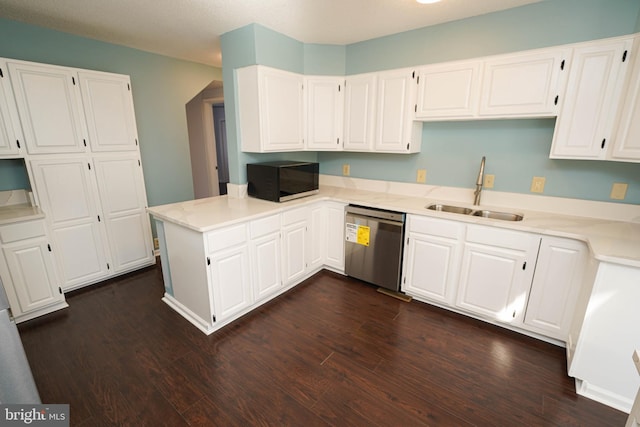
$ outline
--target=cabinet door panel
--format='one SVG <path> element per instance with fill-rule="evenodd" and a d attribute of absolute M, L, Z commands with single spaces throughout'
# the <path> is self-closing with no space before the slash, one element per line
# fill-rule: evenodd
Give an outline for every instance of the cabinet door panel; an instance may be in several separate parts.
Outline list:
<path fill-rule="evenodd" d="M 331 77 L 307 77 L 305 81 L 306 115 L 306 148 L 312 150 L 327 150 L 334 151 L 342 149 L 342 134 L 344 103 L 343 78 Z"/>
<path fill-rule="evenodd" d="M 252 241 L 251 245 L 252 249 L 252 260 L 254 267 L 254 292 L 256 301 L 260 301 L 274 294 L 282 288 L 283 284 L 281 274 L 281 253 L 280 234 L 279 231 Z"/>
<path fill-rule="evenodd" d="M 625 92 L 625 97 L 619 121 L 615 135 L 615 139 L 612 154 L 612 159 L 617 160 L 636 162 L 640 162 L 640 37 L 636 37 L 635 42 L 634 52 L 631 56 L 634 60 L 633 68 Z"/>
<path fill-rule="evenodd" d="M 307 268 L 306 221 L 283 227 L 283 234 L 283 272 L 285 284 L 289 284 L 304 276 Z"/>
<path fill-rule="evenodd" d="M 252 303 L 250 270 L 248 249 L 246 245 L 240 246 L 218 252 L 211 256 L 211 265 L 210 269 L 212 279 L 214 303 L 216 319 L 218 321 L 224 320 L 250 306 Z"/>
<path fill-rule="evenodd" d="M 304 110 L 302 88 L 302 76 L 271 70 L 264 69 L 261 80 L 263 87 L 263 95 L 261 99 L 261 112 L 263 119 L 261 125 L 265 139 L 265 147 L 266 151 L 298 150 L 303 148 L 303 114 Z"/>
<path fill-rule="evenodd" d="M 345 93 L 344 134 L 344 149 L 354 151 L 369 151 L 373 148 L 375 111 L 375 95 L 377 80 L 375 74 L 363 74 L 365 75 L 350 76 L 346 78 Z"/>
<path fill-rule="evenodd" d="M 83 133 L 84 126 L 80 109 L 79 95 L 75 81 L 75 75 L 72 70 L 61 67 L 35 65 L 19 63 L 8 63 L 9 68 L 28 152 L 33 154 L 44 153 L 71 153 L 84 151 Z"/>
<path fill-rule="evenodd" d="M 6 63 L 0 60 L 0 70 L 4 70 L 5 76 L 0 78 L 0 157 L 15 157 L 19 152 L 18 141 L 23 141 L 18 116 L 17 109 L 7 71 Z"/>
<path fill-rule="evenodd" d="M 587 248 L 582 242 L 545 236 L 542 240 L 534 278 L 525 317 L 525 325 L 532 326 L 536 332 L 540 332 L 557 339 L 566 340 L 567 338 L 586 263 Z"/>
<path fill-rule="evenodd" d="M 146 200 L 141 169 L 137 156 L 133 155 L 108 155 L 94 158 L 94 162 L 98 183 L 99 193 L 115 272 L 126 270 L 153 261 L 153 248 L 148 215 L 145 210 Z"/>
<path fill-rule="evenodd" d="M 480 62 L 464 62 L 458 63 L 439 64 L 422 68 L 419 72 L 418 95 L 416 117 L 422 119 L 458 118 L 471 117 L 476 113 L 480 89 Z"/>
<path fill-rule="evenodd" d="M 137 150 L 137 133 L 129 80 L 127 76 L 116 75 L 104 73 L 96 73 L 80 71 L 78 75 L 81 87 L 81 92 L 87 123 L 88 133 L 92 151 L 116 151 Z"/>
<path fill-rule="evenodd" d="M 46 239 L 37 239 L 14 244 L 3 249 L 20 306 L 21 313 L 23 313 L 47 306 L 64 300 L 63 294 L 59 292 L 56 280 L 55 268 L 52 261 L 51 254 L 48 250 Z"/>
<path fill-rule="evenodd" d="M 344 271 L 345 265 L 344 252 L 345 242 L 344 231 L 345 215 L 344 213 L 345 205 L 341 203 L 330 202 L 326 202 L 326 235 L 322 232 L 320 238 L 326 239 L 326 258 L 325 263 L 329 266 L 334 268 L 340 271 Z"/>
<path fill-rule="evenodd" d="M 630 40 L 575 49 L 573 56 L 564 102 L 556 123 L 550 158 L 601 159 L 605 157 L 612 134 L 613 123 L 618 107 L 626 66 L 622 60 L 624 53 L 630 46 Z"/>
<path fill-rule="evenodd" d="M 98 218 L 94 196 L 97 192 L 87 160 L 83 157 L 67 159 L 32 160 L 31 165 L 39 201 L 53 234 L 53 241 L 56 248 L 55 254 L 61 267 L 62 280 L 66 289 L 87 282 L 99 279 L 107 275 L 107 263 L 105 254 L 104 239 Z"/>
<path fill-rule="evenodd" d="M 378 129 L 376 133 L 375 149 L 382 151 L 406 151 L 407 138 L 405 123 L 409 114 L 409 99 L 411 92 L 411 78 L 407 71 L 395 71 L 382 74 L 378 77 L 377 103 L 378 107 L 377 122 Z"/>

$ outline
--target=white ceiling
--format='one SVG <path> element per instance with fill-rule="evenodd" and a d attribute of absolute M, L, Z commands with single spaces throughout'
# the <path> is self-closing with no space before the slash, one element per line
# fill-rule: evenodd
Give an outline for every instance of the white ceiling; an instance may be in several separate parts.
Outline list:
<path fill-rule="evenodd" d="M 413 0 L 47 0 L 0 0 L 0 17 L 6 18 L 173 57 L 217 66 L 221 65 L 219 35 L 252 23 L 257 23 L 305 43 L 334 44 L 343 45 L 418 28 L 461 19 L 538 2 L 543 0 L 446 0 L 430 5 L 422 5 Z"/>

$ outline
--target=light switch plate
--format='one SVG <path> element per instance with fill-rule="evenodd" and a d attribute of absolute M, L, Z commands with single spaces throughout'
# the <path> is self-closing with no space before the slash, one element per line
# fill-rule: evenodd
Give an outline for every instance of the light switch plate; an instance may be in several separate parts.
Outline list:
<path fill-rule="evenodd" d="M 416 182 L 419 183 L 426 183 L 426 169 L 418 169 L 417 171 L 416 178 Z"/>
<path fill-rule="evenodd" d="M 614 183 L 612 186 L 611 192 L 610 194 L 610 198 L 616 200 L 623 200 L 625 199 L 628 186 L 628 184 L 624 183 Z"/>
<path fill-rule="evenodd" d="M 350 165 L 348 164 L 343 164 L 342 170 L 343 176 L 350 176 Z"/>
<path fill-rule="evenodd" d="M 484 180 L 483 187 L 486 188 L 492 188 L 494 187 L 495 175 L 491 174 L 486 174 L 488 175 L 484 175 Z"/>
<path fill-rule="evenodd" d="M 530 191 L 534 193 L 543 193 L 544 191 L 545 181 L 545 177 L 533 177 Z"/>

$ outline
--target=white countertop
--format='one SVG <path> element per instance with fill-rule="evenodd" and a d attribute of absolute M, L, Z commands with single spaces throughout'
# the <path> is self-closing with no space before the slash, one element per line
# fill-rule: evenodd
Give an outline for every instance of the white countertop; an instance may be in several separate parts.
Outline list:
<path fill-rule="evenodd" d="M 0 226 L 18 222 L 45 218 L 45 216 L 38 206 L 32 206 L 28 203 L 23 204 L 19 204 L 4 206 L 0 206 Z"/>
<path fill-rule="evenodd" d="M 447 201 L 350 188 L 321 185 L 319 194 L 283 203 L 277 203 L 251 198 L 233 198 L 222 196 L 152 207 L 147 210 L 156 218 L 181 225 L 198 232 L 205 232 L 236 223 L 261 217 L 294 207 L 322 200 L 329 200 L 446 219 L 492 226 L 547 235 L 577 239 L 587 242 L 594 257 L 599 260 L 636 267 L 640 268 L 640 223 L 536 211 L 497 207 L 492 209 L 523 214 L 525 219 L 515 222 L 491 219 L 451 213 L 431 211 L 426 209 L 429 204 L 442 202 L 461 206 L 472 207 L 468 204 Z M 481 204 L 481 209 L 491 209 L 492 207 Z"/>

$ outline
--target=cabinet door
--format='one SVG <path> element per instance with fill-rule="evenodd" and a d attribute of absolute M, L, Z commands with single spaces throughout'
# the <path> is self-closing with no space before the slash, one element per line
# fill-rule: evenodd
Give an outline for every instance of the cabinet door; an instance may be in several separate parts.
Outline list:
<path fill-rule="evenodd" d="M 215 315 L 217 322 L 224 320 L 240 312 L 250 306 L 253 302 L 251 287 L 251 282 L 249 253 L 247 245 L 243 244 L 213 253 L 210 258 L 211 263 L 210 268 L 210 273 L 212 284 Z"/>
<path fill-rule="evenodd" d="M 28 152 L 32 154 L 51 153 L 72 153 L 85 151 L 86 140 L 84 136 L 84 126 L 79 92 L 74 71 L 68 68 L 9 61 L 8 66 Z"/>
<path fill-rule="evenodd" d="M 56 255 L 62 276 L 63 286 L 65 290 L 106 277 L 108 273 L 108 264 L 105 253 L 104 233 L 97 209 L 97 202 L 93 196 L 98 194 L 89 161 L 83 156 L 41 160 L 34 160 L 30 162 L 34 179 L 37 196 L 51 230 Z"/>
<path fill-rule="evenodd" d="M 326 214 L 323 203 L 318 203 L 308 207 L 309 217 L 307 239 L 306 243 L 308 252 L 307 269 L 312 270 L 318 269 L 324 264 L 326 249 Z"/>
<path fill-rule="evenodd" d="M 584 243 L 578 241 L 544 236 L 542 240 L 536 266 L 535 277 L 532 285 L 525 317 L 525 326 L 529 329 L 560 340 L 566 341 L 573 316 L 574 310 L 587 260 L 588 251 Z"/>
<path fill-rule="evenodd" d="M 423 298 L 429 301 L 435 301 L 449 305 L 452 304 L 460 268 L 462 239 L 465 225 L 455 222 L 413 216 L 409 216 L 407 226 L 407 239 L 408 243 L 406 251 L 405 272 L 402 287 L 403 291 L 418 298 Z"/>
<path fill-rule="evenodd" d="M 631 46 L 631 38 L 619 41 L 602 43 L 594 43 L 574 49 L 564 102 L 556 123 L 551 150 L 550 158 L 599 159 L 606 158 L 607 143 L 611 138 L 613 124 L 620 100 L 622 85 L 627 67 L 626 53 Z"/>
<path fill-rule="evenodd" d="M 466 118 L 474 116 L 477 111 L 480 89 L 480 82 L 481 62 L 474 61 L 472 62 L 458 62 L 426 66 L 418 70 L 418 87 L 417 108 L 415 114 L 416 118 L 425 119 Z"/>
<path fill-rule="evenodd" d="M 253 278 L 254 300 L 257 302 L 266 299 L 279 291 L 283 286 L 282 275 L 282 265 L 281 261 L 282 251 L 280 227 L 281 223 L 280 214 L 252 221 L 250 224 L 250 234 L 251 238 L 250 243 L 251 261 L 253 272 Z"/>
<path fill-rule="evenodd" d="M 307 149 L 319 151 L 336 151 L 342 149 L 342 142 L 344 103 L 344 77 L 321 77 L 305 77 L 305 80 L 306 130 L 306 139 L 305 144 Z"/>
<path fill-rule="evenodd" d="M 45 238 L 38 238 L 19 242 L 4 246 L 3 251 L 9 270 L 14 289 L 20 306 L 20 312 L 13 313 L 16 316 L 64 301 L 64 296 L 57 282 L 57 278 L 49 244 Z"/>
<path fill-rule="evenodd" d="M 131 93 L 129 77 L 127 76 L 96 72 L 80 71 L 78 75 L 91 148 L 93 152 L 108 151 L 119 151 L 136 150 L 138 144 L 135 118 Z"/>
<path fill-rule="evenodd" d="M 630 77 L 623 93 L 625 94 L 619 121 L 617 127 L 611 156 L 613 160 L 617 160 L 635 162 L 640 162 L 640 37 L 636 37 L 634 44 L 634 52 L 632 56 L 634 62 Z"/>
<path fill-rule="evenodd" d="M 505 323 L 522 323 L 523 314 L 534 272 L 539 241 L 537 236 L 501 229 L 469 225 L 463 251 L 461 275 L 456 302 L 457 306 L 493 320 Z"/>
<path fill-rule="evenodd" d="M 283 278 L 285 286 L 298 281 L 305 276 L 307 272 L 309 253 L 309 249 L 307 233 L 308 233 L 309 212 L 307 208 L 303 207 L 283 212 L 282 216 L 283 274 Z"/>
<path fill-rule="evenodd" d="M 114 272 L 120 272 L 153 262 L 154 256 L 149 217 L 146 211 L 146 197 L 140 162 L 136 154 L 128 155 L 114 155 L 98 156 L 94 158 L 94 164 L 102 209 L 103 219 L 106 227 L 111 258 Z"/>
<path fill-rule="evenodd" d="M 0 157 L 16 157 L 20 152 L 20 145 L 23 140 L 20 127 L 17 110 L 9 79 L 8 70 L 4 61 L 0 61 Z"/>
<path fill-rule="evenodd" d="M 418 152 L 420 148 L 419 136 L 414 130 L 415 126 L 413 121 L 415 104 L 415 72 L 410 69 L 401 69 L 379 73 L 377 85 L 377 116 L 376 120 L 377 126 L 375 141 L 375 150 L 381 152 L 396 152 L 403 153 Z"/>
<path fill-rule="evenodd" d="M 511 55 L 506 55 L 487 60 L 484 67 L 483 86 L 479 115 L 484 116 L 557 116 L 557 107 L 560 96 L 560 85 L 566 72 L 565 67 L 569 54 L 568 50 L 554 49 Z"/>
<path fill-rule="evenodd" d="M 345 238 L 344 234 L 345 230 L 345 204 L 334 202 L 326 202 L 326 208 L 325 215 L 326 227 L 322 236 L 326 241 L 326 253 L 325 264 L 330 267 L 340 272 L 344 272 L 345 265 L 344 252 Z"/>
<path fill-rule="evenodd" d="M 377 80 L 375 74 L 364 74 L 362 75 L 349 76 L 346 78 L 345 89 L 344 126 L 344 149 L 351 151 L 371 151 L 373 147 L 375 123 L 375 95 Z"/>

